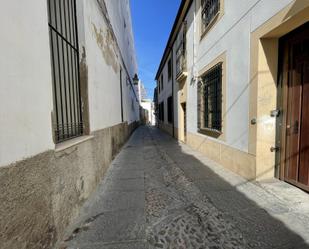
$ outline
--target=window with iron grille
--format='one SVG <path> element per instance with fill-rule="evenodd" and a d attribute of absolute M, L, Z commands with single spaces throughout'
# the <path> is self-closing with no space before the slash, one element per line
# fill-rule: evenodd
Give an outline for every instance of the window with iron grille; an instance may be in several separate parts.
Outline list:
<path fill-rule="evenodd" d="M 163 81 L 163 73 L 161 76 L 161 92 L 164 88 Z"/>
<path fill-rule="evenodd" d="M 163 123 L 165 121 L 164 108 L 164 102 L 161 103 L 162 107 L 161 106 L 162 112 L 161 111 L 162 114 L 162 118 L 161 119 Z"/>
<path fill-rule="evenodd" d="M 170 81 L 172 77 L 172 64 L 171 59 L 169 59 L 168 64 L 168 81 Z"/>
<path fill-rule="evenodd" d="M 205 129 L 221 132 L 222 130 L 222 63 L 219 63 L 209 70 L 202 78 L 201 82 L 199 82 L 198 91 L 198 115 L 199 113 L 198 122 L 198 127 L 201 132 Z"/>
<path fill-rule="evenodd" d="M 159 105 L 159 120 L 163 122 L 164 122 L 164 102 L 161 102 Z"/>
<path fill-rule="evenodd" d="M 54 96 L 54 107 L 55 111 L 54 120 L 55 138 L 57 143 L 79 136 L 83 134 L 83 128 L 81 102 L 81 95 L 79 75 L 79 62 L 78 39 L 77 31 L 76 8 L 76 4 L 75 0 L 57 1 L 59 0 L 48 0 L 48 6 L 49 24 L 50 38 L 51 58 Z"/>
<path fill-rule="evenodd" d="M 172 123 L 173 121 L 173 99 L 171 95 L 167 100 L 168 108 L 168 123 Z"/>
<path fill-rule="evenodd" d="M 176 76 L 178 76 L 183 72 L 186 70 L 186 22 L 184 22 L 180 33 L 178 39 L 179 39 L 178 46 L 176 50 Z"/>
<path fill-rule="evenodd" d="M 203 31 L 205 31 L 215 18 L 219 12 L 220 10 L 220 0 L 201 0 L 202 12 L 202 17 Z"/>
<path fill-rule="evenodd" d="M 176 75 L 178 76 L 186 70 L 186 57 L 185 53 L 184 44 L 180 44 L 176 51 Z"/>

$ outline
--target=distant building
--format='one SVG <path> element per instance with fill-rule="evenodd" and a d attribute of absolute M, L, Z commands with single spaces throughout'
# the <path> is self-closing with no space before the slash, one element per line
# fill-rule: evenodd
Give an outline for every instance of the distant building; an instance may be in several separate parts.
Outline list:
<path fill-rule="evenodd" d="M 0 206 L 0 248 L 54 248 L 55 243 L 64 235 L 64 230 L 78 214 L 83 203 L 90 196 L 105 173 L 112 159 L 139 123 L 139 99 L 134 87 L 132 80 L 137 71 L 137 66 L 133 38 L 129 1 L 93 0 L 76 0 L 70 1 L 45 0 L 41 1 L 2 1 L 0 5 L 1 26 L 0 57 Z"/>
<path fill-rule="evenodd" d="M 155 87 L 154 91 L 153 102 L 154 108 L 155 124 L 157 127 L 158 123 L 158 117 L 159 113 L 158 106 L 158 87 Z"/>
<path fill-rule="evenodd" d="M 149 99 L 147 99 L 147 92 L 145 87 L 141 80 L 140 82 L 139 80 L 138 86 L 136 86 L 136 90 L 139 97 L 140 107 L 140 119 L 143 124 L 146 124 L 155 125 L 154 107 L 154 103 Z"/>
<path fill-rule="evenodd" d="M 143 99 L 141 102 L 141 107 L 148 112 L 144 113 L 146 114 L 145 120 L 146 122 L 146 124 L 153 125 L 155 125 L 155 115 L 154 104 L 152 100 L 148 99 Z"/>
<path fill-rule="evenodd" d="M 142 100 L 147 99 L 147 92 L 145 87 L 142 81 L 140 80 L 138 85 L 137 88 L 137 94 L 140 102 L 141 104 Z"/>
<path fill-rule="evenodd" d="M 308 37 L 309 31 L 309 1 L 293 0 L 261 0 L 236 1 L 228 0 L 183 0 L 173 27 L 156 76 L 158 95 L 158 111 L 159 127 L 232 171 L 248 179 L 267 179 L 275 176 L 309 191 L 309 123 L 308 119 L 309 107 L 308 101 L 309 97 L 308 79 L 309 51 Z"/>

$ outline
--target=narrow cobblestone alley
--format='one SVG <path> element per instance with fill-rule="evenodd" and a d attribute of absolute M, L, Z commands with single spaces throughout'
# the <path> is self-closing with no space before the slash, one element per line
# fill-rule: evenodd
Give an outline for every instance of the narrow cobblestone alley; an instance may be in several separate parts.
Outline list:
<path fill-rule="evenodd" d="M 78 221 L 69 230 L 60 248 L 73 249 L 131 249 L 162 248 L 166 249 L 213 248 L 259 248 L 302 249 L 309 248 L 305 241 L 309 240 L 309 211 L 305 203 L 309 203 L 307 195 L 285 183 L 277 181 L 266 183 L 251 183 L 225 170 L 183 144 L 179 144 L 174 139 L 155 128 L 147 127 L 140 127 L 134 134 L 115 159 L 100 186 L 84 207 Z M 285 194 L 278 194 L 277 190 L 283 187 Z M 288 229 L 287 224 L 292 225 Z"/>

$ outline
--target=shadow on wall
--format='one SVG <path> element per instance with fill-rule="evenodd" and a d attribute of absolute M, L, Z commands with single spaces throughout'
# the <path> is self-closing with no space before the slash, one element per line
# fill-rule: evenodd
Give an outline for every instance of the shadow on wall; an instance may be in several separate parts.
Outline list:
<path fill-rule="evenodd" d="M 219 243 L 224 248 L 232 248 L 231 245 L 235 248 L 253 248 L 264 249 L 269 248 L 292 249 L 307 249 L 309 246 L 299 234 L 292 230 L 294 226 L 288 227 L 278 219 L 283 218 L 287 218 L 287 213 L 291 210 L 278 198 L 274 198 L 274 195 L 263 190 L 253 183 L 246 184 L 246 181 L 241 178 L 222 173 L 225 178 L 229 178 L 229 182 L 215 172 L 222 172 L 222 169 L 207 165 L 214 165 L 204 157 L 200 159 L 206 162 L 203 162 L 190 154 L 192 150 L 178 144 L 173 138 L 154 127 L 150 127 L 150 131 L 151 137 L 156 140 L 160 151 L 168 160 L 166 164 L 161 165 L 160 167 L 172 171 L 170 184 L 166 186 L 167 193 L 172 193 L 167 197 L 177 203 L 177 215 L 168 223 L 176 226 L 180 222 L 190 222 L 189 225 L 193 225 L 198 228 L 194 236 L 198 235 L 201 241 L 200 246 L 211 241 Z M 164 221 L 164 217 L 156 217 L 158 223 L 154 226 L 155 232 L 165 226 Z M 171 241 L 176 241 L 177 236 L 172 235 Z M 304 220 L 303 227 L 305 227 L 306 221 Z M 165 210 L 169 214 L 171 210 Z M 287 225 L 294 224 L 291 219 L 291 223 Z M 181 209 L 181 219 L 179 213 Z M 306 228 L 303 232 L 306 234 Z M 187 237 L 188 241 L 192 240 Z M 173 166 L 176 170 L 172 170 Z M 300 218 L 298 222 L 302 222 Z M 184 178 L 186 181 L 184 185 Z"/>

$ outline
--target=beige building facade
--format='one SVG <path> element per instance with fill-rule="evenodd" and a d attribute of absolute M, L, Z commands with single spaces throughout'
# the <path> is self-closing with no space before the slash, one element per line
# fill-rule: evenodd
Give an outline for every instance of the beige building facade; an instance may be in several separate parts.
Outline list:
<path fill-rule="evenodd" d="M 307 145 L 308 133 L 307 103 L 308 65 L 308 40 L 309 2 L 305 0 L 256 0 L 242 1 L 224 0 L 184 0 L 181 4 L 156 76 L 158 93 L 159 126 L 179 140 L 189 145 L 225 167 L 249 180 L 263 180 L 276 177 L 309 191 L 309 154 Z M 168 99 L 172 95 L 172 107 L 169 107 Z M 294 85 L 298 86 L 296 91 Z"/>

